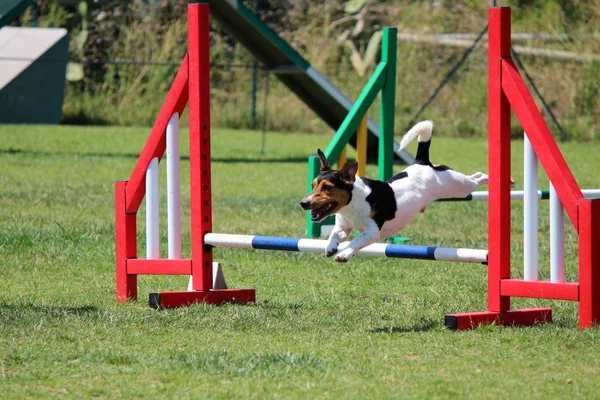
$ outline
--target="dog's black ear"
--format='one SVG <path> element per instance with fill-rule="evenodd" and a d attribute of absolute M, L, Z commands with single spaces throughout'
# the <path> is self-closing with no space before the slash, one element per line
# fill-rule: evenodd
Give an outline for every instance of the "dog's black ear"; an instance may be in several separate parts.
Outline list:
<path fill-rule="evenodd" d="M 331 170 L 331 167 L 328 163 L 326 158 L 324 154 L 319 148 L 317 152 L 321 162 L 321 171 Z"/>
<path fill-rule="evenodd" d="M 342 179 L 353 182 L 355 181 L 356 175 L 358 168 L 358 163 L 356 162 L 348 162 L 344 164 L 340 170 L 341 175 Z"/>

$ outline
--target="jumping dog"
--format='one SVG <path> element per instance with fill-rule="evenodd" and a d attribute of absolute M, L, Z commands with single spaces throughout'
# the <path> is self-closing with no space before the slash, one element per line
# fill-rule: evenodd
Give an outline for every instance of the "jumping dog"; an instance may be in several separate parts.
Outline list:
<path fill-rule="evenodd" d="M 345 163 L 339 170 L 332 169 L 322 151 L 318 148 L 318 153 L 321 163 L 321 171 L 312 184 L 312 192 L 301 200 L 300 205 L 305 210 L 311 210 L 311 219 L 315 222 L 322 222 L 328 215 L 336 214 L 336 222 L 327 242 L 326 256 L 330 257 L 334 255 L 337 262 L 346 262 L 360 249 L 380 240 L 394 235 L 410 223 L 419 212 L 423 213 L 429 204 L 439 198 L 456 198 L 465 197 L 479 187 L 488 183 L 488 175 L 480 172 L 467 176 L 444 165 L 433 165 L 430 161 L 429 152 L 433 127 L 432 121 L 423 121 L 418 123 L 405 134 L 400 145 L 401 149 L 405 148 L 411 141 L 418 137 L 418 147 L 414 163 L 386 182 L 356 176 L 358 166 L 356 162 Z M 346 248 L 338 253 L 338 245 L 347 240 L 353 229 L 363 232 L 351 241 Z"/>

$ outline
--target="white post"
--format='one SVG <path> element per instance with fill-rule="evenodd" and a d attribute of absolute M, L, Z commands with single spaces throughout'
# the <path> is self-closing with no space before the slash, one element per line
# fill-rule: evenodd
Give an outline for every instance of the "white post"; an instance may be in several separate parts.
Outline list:
<path fill-rule="evenodd" d="M 556 283 L 560 283 L 564 282 L 564 234 L 564 210 L 554 186 L 550 182 L 550 258 L 551 282 Z"/>
<path fill-rule="evenodd" d="M 538 281 L 538 244 L 537 240 L 538 232 L 538 161 L 533 148 L 526 134 L 524 136 L 524 204 L 523 208 L 524 212 L 524 229 L 523 233 L 524 237 L 524 281 Z"/>
<path fill-rule="evenodd" d="M 159 199 L 158 176 L 158 158 L 153 158 L 148 167 L 146 173 L 146 238 L 147 246 L 146 259 L 158 259 L 160 255 L 159 246 Z"/>
<path fill-rule="evenodd" d="M 167 126 L 166 133 L 167 193 L 168 241 L 168 259 L 181 259 L 181 232 L 180 169 L 179 123 L 179 113 L 174 113 Z"/>

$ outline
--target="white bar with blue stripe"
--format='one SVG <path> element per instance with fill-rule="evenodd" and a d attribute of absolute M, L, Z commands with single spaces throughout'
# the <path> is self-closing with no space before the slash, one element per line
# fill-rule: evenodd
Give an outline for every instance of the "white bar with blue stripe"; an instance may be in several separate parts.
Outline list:
<path fill-rule="evenodd" d="M 448 248 L 432 246 L 422 246 L 376 243 L 359 250 L 357 254 L 365 256 L 430 260 L 472 263 L 487 263 L 487 250 L 459 248 Z M 209 233 L 204 236 L 204 244 L 216 247 L 239 248 L 319 253 L 324 253 L 327 246 L 326 240 L 244 235 Z M 340 251 L 347 247 L 349 242 L 340 244 Z"/>

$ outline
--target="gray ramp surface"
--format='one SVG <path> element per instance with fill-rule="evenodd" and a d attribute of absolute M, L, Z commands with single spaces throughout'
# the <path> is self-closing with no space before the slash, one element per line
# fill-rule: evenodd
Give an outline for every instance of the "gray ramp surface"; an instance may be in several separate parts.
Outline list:
<path fill-rule="evenodd" d="M 60 28 L 27 28 L 6 26 L 0 30 L 0 123 L 35 123 L 56 124 L 60 123 L 69 41 L 67 30 Z"/>
<path fill-rule="evenodd" d="M 315 69 L 288 44 L 239 1 L 235 0 L 209 0 L 211 15 L 257 58 L 324 121 L 335 130 L 339 128 L 354 103 L 324 76 Z M 378 154 L 379 125 L 369 118 L 368 125 L 368 159 L 372 161 L 377 160 Z M 411 154 L 404 150 L 400 151 L 398 142 L 394 142 L 394 150 L 397 161 L 409 164 L 415 161 Z M 356 147 L 356 134 L 349 140 L 352 146 Z"/>
<path fill-rule="evenodd" d="M 32 0 L 0 0 L 0 28 L 4 27 L 14 20 L 22 13 L 32 4 Z"/>

